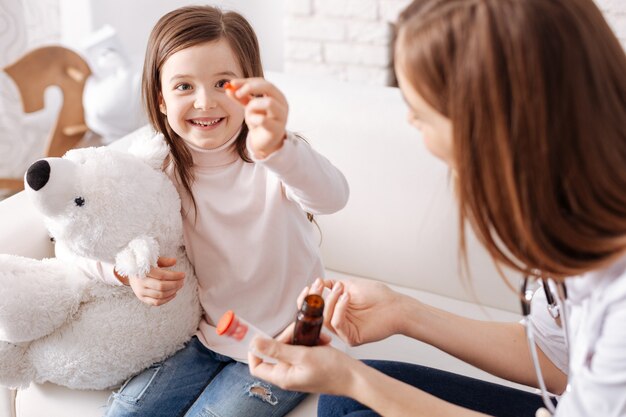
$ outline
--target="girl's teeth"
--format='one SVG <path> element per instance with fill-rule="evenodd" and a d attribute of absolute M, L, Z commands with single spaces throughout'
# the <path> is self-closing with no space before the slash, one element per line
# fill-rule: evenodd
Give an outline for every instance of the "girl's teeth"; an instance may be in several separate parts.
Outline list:
<path fill-rule="evenodd" d="M 193 123 L 197 125 L 203 126 L 205 127 L 217 124 L 218 122 L 222 120 L 221 117 L 220 119 L 216 119 L 210 122 L 208 122 L 192 120 L 192 124 Z"/>

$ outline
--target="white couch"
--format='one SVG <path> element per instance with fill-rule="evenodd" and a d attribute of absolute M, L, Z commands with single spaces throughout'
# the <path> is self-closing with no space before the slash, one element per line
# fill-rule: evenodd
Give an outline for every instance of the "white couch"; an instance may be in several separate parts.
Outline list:
<path fill-rule="evenodd" d="M 329 277 L 338 278 L 353 276 L 368 277 L 389 283 L 399 289 L 433 305 L 472 317 L 501 320 L 519 320 L 517 297 L 498 275 L 488 257 L 471 235 L 469 245 L 471 279 L 463 281 L 459 273 L 457 215 L 448 169 L 428 154 L 417 131 L 406 123 L 407 110 L 398 89 L 349 84 L 324 79 L 305 78 L 276 73 L 267 76 L 284 91 L 290 102 L 289 127 L 305 135 L 311 144 L 342 170 L 350 183 L 351 195 L 347 208 L 336 214 L 317 218 L 322 230 L 322 250 Z M 102 414 L 109 392 L 74 391 L 50 384 L 34 385 L 16 393 L 0 387 L 0 417 L 95 417 Z M 38 258 L 52 256 L 53 250 L 41 221 L 21 193 L 0 203 L 0 253 L 11 253 Z M 350 354 L 362 358 L 382 358 L 414 362 L 494 381 L 498 380 L 427 345 L 399 336 L 394 336 L 384 341 L 348 350 Z M 290 416 L 316 416 L 316 396 L 310 396 Z"/>

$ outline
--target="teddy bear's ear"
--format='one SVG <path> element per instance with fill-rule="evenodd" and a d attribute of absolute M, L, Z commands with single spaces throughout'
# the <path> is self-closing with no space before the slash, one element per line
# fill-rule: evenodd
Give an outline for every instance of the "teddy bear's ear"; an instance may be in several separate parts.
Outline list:
<path fill-rule="evenodd" d="M 143 135 L 134 139 L 128 149 L 129 153 L 138 157 L 155 169 L 162 169 L 163 162 L 169 153 L 169 148 L 162 134 L 152 135 Z"/>

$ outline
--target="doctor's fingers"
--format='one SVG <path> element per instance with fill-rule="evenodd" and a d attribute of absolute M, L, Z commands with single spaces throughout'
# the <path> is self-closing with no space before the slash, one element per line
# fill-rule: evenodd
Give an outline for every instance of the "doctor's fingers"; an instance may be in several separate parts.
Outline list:
<path fill-rule="evenodd" d="M 305 286 L 297 298 L 297 308 L 300 309 L 305 297 L 310 294 L 322 295 L 324 298 L 328 292 L 334 286 L 334 281 L 330 280 L 325 280 L 319 277 L 309 286 Z"/>
<path fill-rule="evenodd" d="M 299 295 L 298 294 L 297 301 L 297 306 L 296 304 L 298 311 L 301 307 L 303 302 L 304 302 L 304 298 L 308 295 L 309 295 L 310 289 L 308 286 L 306 288 L 305 286 Z"/>
<path fill-rule="evenodd" d="M 339 296 L 334 306 L 333 312 L 330 316 L 328 325 L 341 339 L 350 344 L 354 343 L 354 326 L 350 321 L 348 317 L 348 309 L 350 300 L 349 293 L 345 292 Z"/>
<path fill-rule="evenodd" d="M 325 296 L 324 317 L 324 322 L 326 326 L 331 330 L 336 333 L 336 329 L 333 325 L 333 319 L 337 313 L 336 307 L 338 302 L 343 294 L 345 288 L 343 283 L 340 281 L 333 284 L 332 290 L 326 292 Z"/>

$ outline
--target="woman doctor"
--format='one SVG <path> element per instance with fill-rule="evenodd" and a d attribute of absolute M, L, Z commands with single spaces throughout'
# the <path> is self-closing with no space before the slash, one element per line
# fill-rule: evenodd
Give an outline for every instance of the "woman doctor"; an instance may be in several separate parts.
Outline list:
<path fill-rule="evenodd" d="M 251 373 L 289 390 L 327 393 L 319 401 L 319 416 L 470 416 L 474 415 L 521 416 L 545 415 L 568 416 L 626 416 L 626 54 L 592 0 L 414 0 L 400 16 L 395 56 L 397 78 L 409 108 L 409 122 L 421 131 L 428 149 L 451 166 L 460 212 L 461 251 L 465 257 L 463 226 L 467 221 L 496 261 L 528 276 L 520 297 L 528 318 L 520 323 L 497 323 L 472 320 L 441 311 L 372 281 L 325 282 L 334 289 L 327 299 L 327 325 L 352 346 L 377 341 L 398 333 L 430 344 L 495 375 L 559 395 L 552 399 L 428 368 L 410 364 L 378 361 L 360 362 L 327 345 L 310 348 L 288 345 L 288 331 L 279 340 L 255 339 L 254 349 L 279 361 L 273 365 L 250 355 Z M 529 302 L 533 282 L 546 281 Z"/>

